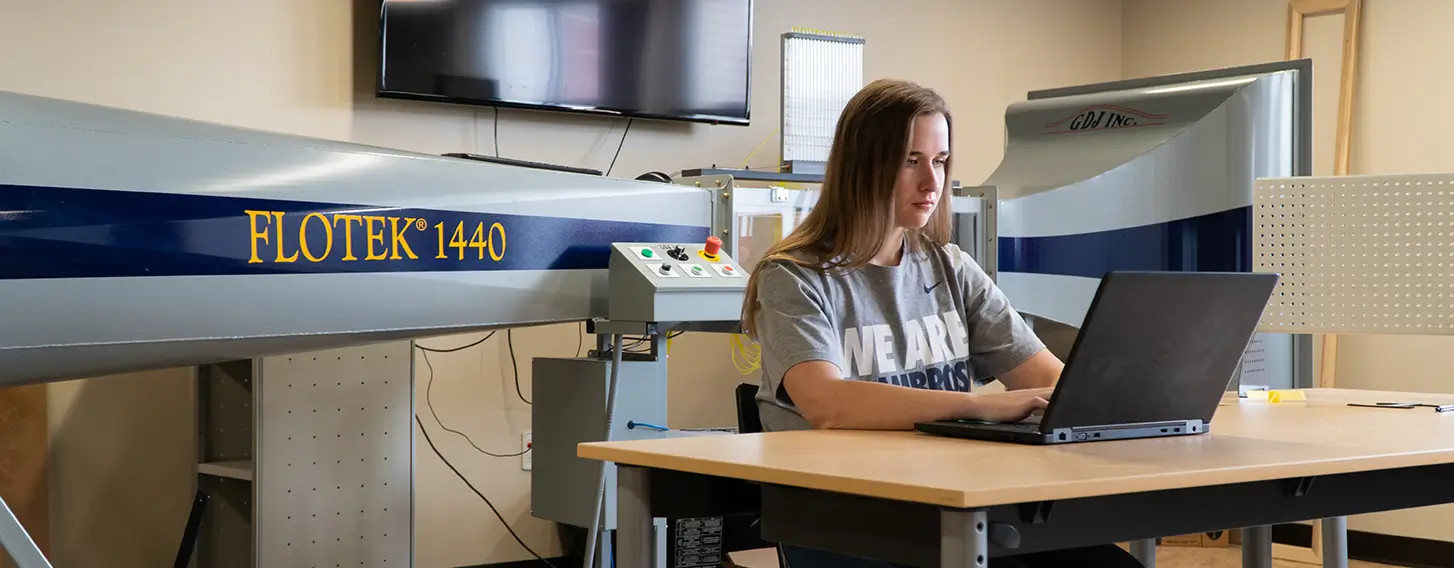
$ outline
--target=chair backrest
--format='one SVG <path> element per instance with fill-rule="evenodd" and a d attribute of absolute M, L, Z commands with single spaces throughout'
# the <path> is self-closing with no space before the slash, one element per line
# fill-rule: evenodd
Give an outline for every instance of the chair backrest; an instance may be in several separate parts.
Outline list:
<path fill-rule="evenodd" d="M 759 388 L 757 384 L 743 383 L 736 387 L 735 392 L 739 433 L 757 433 L 762 431 L 762 427 L 759 413 L 755 398 Z"/>

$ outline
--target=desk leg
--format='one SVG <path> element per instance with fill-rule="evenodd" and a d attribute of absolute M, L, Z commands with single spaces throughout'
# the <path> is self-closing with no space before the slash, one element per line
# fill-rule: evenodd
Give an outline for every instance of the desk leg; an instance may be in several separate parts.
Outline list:
<path fill-rule="evenodd" d="M 941 514 L 941 568 L 983 568 L 988 565 L 989 551 L 987 532 L 987 513 L 983 510 L 970 510 L 942 509 Z"/>
<path fill-rule="evenodd" d="M 653 523 L 649 506 L 649 469 L 638 467 L 618 465 L 616 471 L 618 484 L 617 495 L 617 520 L 615 552 L 618 568 L 652 568 L 654 552 Z M 609 559 L 603 557 L 601 566 L 609 566 Z"/>
<path fill-rule="evenodd" d="M 1131 554 L 1138 559 L 1144 568 L 1155 568 L 1156 559 L 1157 543 L 1156 538 L 1133 541 L 1131 544 Z"/>
<path fill-rule="evenodd" d="M 1243 568 L 1272 568 L 1272 541 L 1271 526 L 1263 525 L 1243 528 L 1242 547 Z"/>
<path fill-rule="evenodd" d="M 1320 552 L 1324 568 L 1348 568 L 1348 553 L 1346 527 L 1347 523 L 1346 517 L 1333 517 L 1321 520 L 1322 539 Z"/>
<path fill-rule="evenodd" d="M 17 568 L 52 568 L 50 564 L 13 512 L 4 501 L 0 498 L 0 545 Z"/>

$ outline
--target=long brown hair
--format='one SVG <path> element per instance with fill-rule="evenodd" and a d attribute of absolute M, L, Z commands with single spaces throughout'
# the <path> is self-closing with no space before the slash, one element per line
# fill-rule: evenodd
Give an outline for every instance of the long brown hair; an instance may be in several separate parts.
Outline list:
<path fill-rule="evenodd" d="M 818 270 L 850 270 L 863 266 L 879 251 L 894 222 L 894 189 L 899 172 L 908 156 L 911 130 L 917 116 L 940 113 L 953 129 L 946 101 L 932 90 L 907 81 L 882 79 L 871 82 L 852 97 L 839 117 L 818 200 L 801 224 L 780 242 L 766 251 L 749 277 L 741 317 L 742 332 L 755 339 L 758 286 L 757 273 L 772 262 L 786 261 Z M 908 250 L 917 254 L 927 245 L 944 245 L 950 239 L 950 162 L 946 160 L 944 184 L 939 205 L 925 228 L 906 232 Z"/>

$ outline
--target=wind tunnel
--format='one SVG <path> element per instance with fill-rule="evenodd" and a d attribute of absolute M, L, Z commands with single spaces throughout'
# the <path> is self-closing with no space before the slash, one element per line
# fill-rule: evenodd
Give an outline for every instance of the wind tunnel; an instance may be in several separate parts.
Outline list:
<path fill-rule="evenodd" d="M 1000 197 L 998 220 L 998 284 L 1059 356 L 1066 357 L 1103 275 L 1111 270 L 1252 271 L 1252 189 L 1256 178 L 1311 175 L 1311 62 L 1303 60 L 1035 92 L 1006 111 L 1006 157 L 984 185 L 995 187 Z M 1293 387 L 1294 337 L 1281 334 L 1258 334 L 1243 360 L 1239 382 L 1281 388 Z"/>
<path fill-rule="evenodd" d="M 20 94 L 0 92 L 0 382 L 3 386 L 258 357 L 433 335 L 605 317 L 610 243 L 622 241 L 700 242 L 708 236 L 712 220 L 710 197 L 701 189 L 489 163 L 252 130 Z"/>

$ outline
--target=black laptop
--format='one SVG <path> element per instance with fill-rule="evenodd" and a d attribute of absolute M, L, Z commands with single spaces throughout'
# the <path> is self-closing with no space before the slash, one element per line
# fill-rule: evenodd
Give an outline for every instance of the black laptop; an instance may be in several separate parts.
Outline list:
<path fill-rule="evenodd" d="M 1046 411 L 1020 423 L 995 423 L 972 420 L 945 420 L 916 424 L 916 430 L 933 435 L 1028 444 L 1049 444 L 1201 434 L 1205 433 L 1223 395 L 1230 384 L 1279 278 L 1275 273 L 1135 272 L 1110 272 L 1101 281 Z"/>

